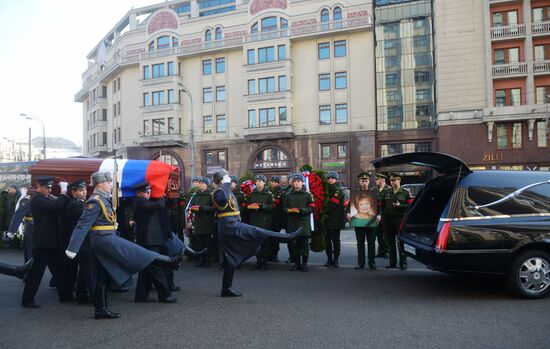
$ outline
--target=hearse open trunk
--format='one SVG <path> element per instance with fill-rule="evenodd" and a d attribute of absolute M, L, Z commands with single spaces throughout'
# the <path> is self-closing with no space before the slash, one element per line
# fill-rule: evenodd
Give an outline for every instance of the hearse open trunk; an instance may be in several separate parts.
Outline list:
<path fill-rule="evenodd" d="M 394 155 L 373 160 L 373 164 L 377 170 L 390 167 L 394 170 L 401 165 L 412 165 L 430 168 L 431 172 L 423 189 L 415 198 L 405 217 L 405 221 L 400 233 L 410 239 L 430 246 L 434 244 L 440 227 L 440 220 L 450 200 L 459 181 L 472 171 L 460 160 L 446 154 L 427 152 L 419 152 Z"/>

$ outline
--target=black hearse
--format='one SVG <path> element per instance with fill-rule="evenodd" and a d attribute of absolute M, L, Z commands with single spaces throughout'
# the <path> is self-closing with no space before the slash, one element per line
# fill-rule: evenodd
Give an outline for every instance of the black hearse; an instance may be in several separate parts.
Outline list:
<path fill-rule="evenodd" d="M 493 274 L 507 277 L 509 288 L 524 298 L 538 298 L 546 296 L 550 291 L 550 172 L 528 171 L 472 171 L 460 160 L 447 154 L 427 152 L 401 154 L 380 158 L 373 161 L 375 168 L 381 168 L 408 165 L 427 167 L 431 170 L 424 187 L 416 197 L 405 217 L 400 230 L 399 238 L 407 255 L 438 271 L 456 273 Z"/>

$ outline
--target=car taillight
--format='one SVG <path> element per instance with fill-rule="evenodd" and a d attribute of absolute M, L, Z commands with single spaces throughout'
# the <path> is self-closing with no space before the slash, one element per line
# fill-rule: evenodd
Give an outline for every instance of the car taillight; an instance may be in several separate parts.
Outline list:
<path fill-rule="evenodd" d="M 445 222 L 442 227 L 440 231 L 435 245 L 435 249 L 439 251 L 445 251 L 447 247 L 448 239 L 450 231 L 451 226 L 451 222 Z"/>

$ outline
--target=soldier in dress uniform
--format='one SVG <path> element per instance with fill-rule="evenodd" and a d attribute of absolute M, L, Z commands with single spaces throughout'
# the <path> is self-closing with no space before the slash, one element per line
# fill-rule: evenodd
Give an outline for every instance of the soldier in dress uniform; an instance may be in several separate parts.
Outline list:
<path fill-rule="evenodd" d="M 54 178 L 49 176 L 41 176 L 37 178 L 37 190 L 30 200 L 30 205 L 34 221 L 33 232 L 33 256 L 34 262 L 26 277 L 21 303 L 23 307 L 32 308 L 39 308 L 34 299 L 42 279 L 46 266 L 48 266 L 53 275 L 60 301 L 65 302 L 73 299 L 72 290 L 67 288 L 64 279 L 63 245 L 60 237 L 59 226 L 59 215 L 65 208 L 65 206 L 69 199 L 66 194 L 68 182 L 60 182 L 61 194 L 59 198 L 51 195 Z"/>
<path fill-rule="evenodd" d="M 22 280 L 23 280 L 32 266 L 33 262 L 33 260 L 31 257 L 25 264 L 20 266 L 16 266 L 9 264 L 0 262 L 0 274 L 12 276 L 14 276 Z"/>
<path fill-rule="evenodd" d="M 194 234 L 198 242 L 197 246 L 202 249 L 206 248 L 208 251 L 195 265 L 195 267 L 210 267 L 213 248 L 214 243 L 213 238 L 216 227 L 214 214 L 215 210 L 212 199 L 211 191 L 208 187 L 210 184 L 210 180 L 206 177 L 201 177 L 199 183 L 199 191 L 197 191 L 190 203 L 190 210 L 195 214 L 194 225 Z"/>
<path fill-rule="evenodd" d="M 134 274 L 146 268 L 152 263 L 159 266 L 177 268 L 182 256 L 169 257 L 144 248 L 118 236 L 116 232 L 116 217 L 110 197 L 113 185 L 111 176 L 109 172 L 95 172 L 91 177 L 91 182 L 95 189 L 85 205 L 81 218 L 73 231 L 69 245 L 65 253 L 70 258 L 74 258 L 79 251 L 86 237 L 90 235 L 91 248 L 96 258 L 96 288 L 94 293 L 95 319 L 110 319 L 119 318 L 120 314 L 107 309 L 107 288 L 109 277 L 113 278 L 117 284 L 122 284 Z"/>
<path fill-rule="evenodd" d="M 76 296 L 77 302 L 82 303 L 89 301 L 93 296 L 94 289 L 92 275 L 92 256 L 90 255 L 89 238 L 86 239 L 77 258 L 71 259 L 65 256 L 65 276 L 67 287 L 73 288 L 76 282 Z M 62 243 L 64 251 L 68 246 L 72 232 L 83 212 L 87 194 L 86 183 L 84 179 L 79 179 L 67 185 L 72 194 L 61 217 L 61 221 Z"/>
<path fill-rule="evenodd" d="M 27 262 L 32 256 L 32 240 L 33 220 L 32 213 L 30 207 L 30 203 L 31 195 L 25 192 L 20 199 L 16 210 L 13 216 L 9 226 L 8 233 L 8 237 L 13 238 L 18 234 L 19 228 L 22 223 L 23 225 L 23 237 L 24 257 L 24 261 Z"/>
<path fill-rule="evenodd" d="M 345 218 L 344 194 L 343 189 L 338 182 L 339 176 L 337 172 L 329 172 L 327 175 L 327 180 L 329 184 L 329 189 L 328 194 L 329 200 L 327 206 L 327 218 L 325 224 L 326 233 L 325 237 L 327 261 L 325 264 L 326 267 L 332 266 L 338 269 L 339 265 L 339 257 L 341 248 L 340 237 L 341 230 L 345 222 L 344 218 Z"/>
<path fill-rule="evenodd" d="M 405 213 L 412 201 L 409 192 L 400 186 L 401 178 L 399 174 L 392 174 L 390 177 L 391 188 L 382 192 L 381 195 L 381 212 L 380 213 L 384 228 L 384 233 L 387 243 L 389 251 L 389 263 L 385 268 L 395 268 L 397 260 L 396 243 L 396 237 L 399 232 L 399 229 Z M 407 260 L 405 254 L 400 245 L 399 252 L 399 259 L 400 267 L 403 271 L 407 269 Z"/>
<path fill-rule="evenodd" d="M 360 191 L 359 195 L 354 198 L 355 207 L 358 212 L 355 216 L 351 218 L 351 224 L 354 228 L 356 236 L 358 256 L 358 264 L 354 269 L 363 269 L 365 266 L 365 240 L 367 241 L 368 251 L 368 265 L 371 270 L 376 270 L 375 255 L 375 246 L 377 223 L 377 217 L 372 213 L 374 207 L 370 205 L 377 205 L 377 202 L 372 202 L 370 197 L 376 197 L 375 195 L 371 195 L 371 189 L 369 188 L 370 176 L 370 172 L 361 172 L 358 176 Z"/>
<path fill-rule="evenodd" d="M 385 239 L 383 225 L 380 213 L 377 216 L 377 222 L 378 224 L 376 232 L 376 237 L 378 244 L 378 249 L 376 257 L 388 258 L 388 248 L 387 243 Z M 387 176 L 381 173 L 375 174 L 376 180 L 376 184 L 378 192 L 377 196 L 378 198 L 378 209 L 379 211 L 382 204 L 382 193 L 390 187 L 386 184 Z"/>
<path fill-rule="evenodd" d="M 214 183 L 222 187 L 215 190 L 212 194 L 214 204 L 217 214 L 218 229 L 220 248 L 223 258 L 224 273 L 223 275 L 221 297 L 237 297 L 242 295 L 238 292 L 234 291 L 231 287 L 235 268 L 247 259 L 256 254 L 257 250 L 266 239 L 270 238 L 285 242 L 296 238 L 301 231 L 301 228 L 289 234 L 279 233 L 249 225 L 241 222 L 239 208 L 236 197 L 231 191 L 231 179 L 228 172 L 223 169 L 214 174 L 213 179 Z"/>
<path fill-rule="evenodd" d="M 246 200 L 246 206 L 250 213 L 250 224 L 257 227 L 270 230 L 272 229 L 272 214 L 274 206 L 273 197 L 272 193 L 265 187 L 266 177 L 261 174 L 257 174 L 254 178 L 257 187 L 251 192 Z M 260 250 L 256 256 L 257 260 L 255 269 L 259 269 L 263 271 L 267 270 L 268 259 L 272 256 L 271 246 L 274 242 L 266 240 L 262 245 Z"/>
<path fill-rule="evenodd" d="M 292 178 L 293 188 L 290 192 L 286 194 L 283 206 L 287 216 L 287 231 L 301 230 L 299 237 L 293 241 L 292 247 L 294 266 L 289 270 L 294 271 L 300 270 L 304 272 L 308 272 L 309 244 L 309 240 L 311 236 L 311 231 L 310 216 L 313 211 L 314 204 L 312 195 L 304 189 L 304 177 L 300 174 L 294 174 Z"/>
<path fill-rule="evenodd" d="M 149 183 L 145 181 L 137 184 L 131 187 L 136 191 L 136 197 L 133 204 L 134 218 L 136 225 L 136 242 L 141 246 L 148 250 L 160 253 L 161 250 L 171 236 L 171 231 L 169 226 L 169 222 L 165 220 L 164 214 L 166 207 L 166 202 L 164 198 L 150 199 L 151 189 Z M 160 303 L 174 303 L 178 300 L 171 295 L 166 275 L 164 271 L 161 267 L 151 263 L 148 267 L 139 272 L 135 293 L 135 302 L 142 303 L 149 303 L 155 301 L 149 295 L 149 284 L 153 284 L 158 294 L 158 299 Z"/>
<path fill-rule="evenodd" d="M 271 176 L 270 181 L 270 190 L 273 195 L 274 206 L 272 214 L 272 230 L 276 232 L 280 232 L 283 227 L 283 222 L 282 205 L 284 197 L 283 187 L 280 184 L 280 176 Z M 279 250 L 280 250 L 278 242 L 272 242 L 271 250 L 272 252 L 271 260 L 276 263 L 279 262 L 278 255 Z"/>

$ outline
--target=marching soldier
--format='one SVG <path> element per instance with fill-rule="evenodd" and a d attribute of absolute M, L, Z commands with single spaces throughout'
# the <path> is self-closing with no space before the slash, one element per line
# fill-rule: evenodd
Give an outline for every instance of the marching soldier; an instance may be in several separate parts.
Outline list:
<path fill-rule="evenodd" d="M 247 209 L 250 213 L 250 224 L 254 226 L 268 230 L 272 230 L 272 212 L 274 207 L 273 196 L 270 191 L 265 188 L 266 176 L 259 174 L 254 177 L 256 188 L 249 195 L 246 200 L 247 204 Z M 263 271 L 267 270 L 267 266 L 268 260 L 272 253 L 271 249 L 272 241 L 267 240 L 262 245 L 260 250 L 256 256 L 257 259 L 256 268 Z"/>
<path fill-rule="evenodd" d="M 190 211 L 194 213 L 195 217 L 194 222 L 194 234 L 197 240 L 199 249 L 204 249 L 205 247 L 208 251 L 195 265 L 195 267 L 210 267 L 210 260 L 212 256 L 213 244 L 213 236 L 216 228 L 214 216 L 215 211 L 212 199 L 211 191 L 208 187 L 210 184 L 210 180 L 206 177 L 200 177 L 199 182 L 199 189 L 193 197 L 190 203 Z"/>
<path fill-rule="evenodd" d="M 58 220 L 59 222 L 59 215 L 65 208 L 68 198 L 66 194 L 67 188 L 67 182 L 60 182 L 61 194 L 59 199 L 51 194 L 54 178 L 47 176 L 42 176 L 37 178 L 38 189 L 32 197 L 30 201 L 30 205 L 34 221 L 33 232 L 33 254 L 34 263 L 29 271 L 26 279 L 22 297 L 22 306 L 29 308 L 39 308 L 34 299 L 42 279 L 46 266 L 48 266 L 53 275 L 60 301 L 65 302 L 73 299 L 72 290 L 67 289 L 64 279 L 64 266 L 62 250 L 62 243 L 60 238 Z"/>
<path fill-rule="evenodd" d="M 86 237 L 90 234 L 90 243 L 93 253 L 96 258 L 96 272 L 94 297 L 95 297 L 95 319 L 117 319 L 121 315 L 107 308 L 107 287 L 110 276 L 114 279 L 117 284 L 122 284 L 134 274 L 146 268 L 152 263 L 159 266 L 177 268 L 182 256 L 170 257 L 151 251 L 118 236 L 116 232 L 116 216 L 112 206 L 110 195 L 113 185 L 111 176 L 109 172 L 95 172 L 91 177 L 91 183 L 96 188 L 84 207 L 83 213 L 77 225 L 73 231 L 69 245 L 65 253 L 70 258 L 76 257 Z"/>
<path fill-rule="evenodd" d="M 325 264 L 326 267 L 332 266 L 338 269 L 339 265 L 340 245 L 340 233 L 344 223 L 345 212 L 344 201 L 345 200 L 343 190 L 341 186 L 338 182 L 339 176 L 337 172 L 330 172 L 327 174 L 329 186 L 329 193 L 328 191 L 329 200 L 327 206 L 327 219 L 325 224 L 326 234 L 325 243 L 326 241 L 326 249 L 327 261 Z"/>
<path fill-rule="evenodd" d="M 309 244 L 309 239 L 311 235 L 310 215 L 313 211 L 314 204 L 312 194 L 306 191 L 303 183 L 305 178 L 300 174 L 294 174 L 292 178 L 293 188 L 285 197 L 284 206 L 287 216 L 287 231 L 301 230 L 299 237 L 293 241 L 292 247 L 294 266 L 289 270 L 294 271 L 300 270 L 304 272 L 308 272 Z"/>
<path fill-rule="evenodd" d="M 24 257 L 24 261 L 27 262 L 32 256 L 32 240 L 33 220 L 32 213 L 30 207 L 30 202 L 31 194 L 27 191 L 23 194 L 22 190 L 22 197 L 19 201 L 18 206 L 13 216 L 9 226 L 8 233 L 8 238 L 14 238 L 18 233 L 20 225 L 23 224 L 23 237 Z"/>
<path fill-rule="evenodd" d="M 376 257 L 388 258 L 388 248 L 387 243 L 385 239 L 383 226 L 380 213 L 379 212 L 377 219 L 378 225 L 376 231 L 376 237 L 378 244 L 378 251 Z M 379 211 L 382 201 L 382 193 L 390 187 L 386 184 L 387 176 L 381 173 L 376 173 L 376 184 L 378 191 L 378 209 Z"/>
<path fill-rule="evenodd" d="M 280 176 L 271 176 L 270 181 L 270 190 L 273 195 L 274 206 L 272 214 L 272 230 L 279 233 L 284 226 L 283 221 L 282 207 L 284 196 L 284 192 L 282 187 L 280 184 Z M 271 247 L 272 249 L 272 253 L 271 260 L 274 262 L 279 262 L 278 256 L 279 248 L 279 242 L 273 242 Z"/>
<path fill-rule="evenodd" d="M 224 270 L 221 295 L 223 297 L 238 297 L 242 295 L 231 288 L 234 274 L 234 269 L 244 261 L 254 255 L 261 244 L 267 239 L 276 239 L 280 241 L 288 241 L 296 238 L 301 231 L 301 228 L 289 234 L 277 233 L 272 231 L 251 226 L 241 222 L 239 208 L 236 197 L 231 191 L 231 179 L 228 172 L 223 169 L 214 174 L 213 179 L 214 183 L 222 188 L 215 189 L 212 195 L 217 217 L 220 248 L 223 258 L 223 266 Z"/>
<path fill-rule="evenodd" d="M 385 268 L 396 268 L 397 257 L 396 248 L 396 237 L 399 231 L 400 226 L 405 213 L 412 201 L 409 192 L 400 187 L 401 177 L 397 174 L 392 174 L 390 178 L 391 188 L 382 192 L 381 197 L 381 213 L 380 213 L 383 224 L 384 234 L 388 245 L 389 253 L 389 263 Z M 399 247 L 399 257 L 400 267 L 403 271 L 407 269 L 407 261 L 405 253 Z"/>
<path fill-rule="evenodd" d="M 166 202 L 164 198 L 154 199 L 150 199 L 151 189 L 148 182 L 144 182 L 136 184 L 132 187 L 136 192 L 137 196 L 134 202 L 134 218 L 136 225 L 136 240 L 139 245 L 151 251 L 159 253 L 170 237 L 171 239 L 171 233 L 168 221 L 164 221 L 162 213 L 165 209 Z M 178 300 L 171 295 L 165 273 L 161 267 L 152 264 L 143 270 L 139 272 L 138 277 L 135 294 L 135 302 L 142 303 L 149 303 L 155 301 L 148 297 L 149 289 L 149 285 L 153 283 L 157 292 L 160 303 L 174 303 Z"/>
<path fill-rule="evenodd" d="M 363 269 L 365 266 L 365 240 L 367 241 L 368 251 L 368 265 L 371 270 L 376 270 L 375 255 L 375 244 L 377 224 L 377 217 L 372 213 L 374 207 L 370 205 L 377 205 L 371 201 L 371 189 L 369 189 L 370 173 L 366 172 L 362 172 L 358 176 L 360 188 L 360 194 L 354 198 L 354 205 L 358 212 L 355 216 L 351 218 L 351 224 L 354 228 L 356 236 L 358 255 L 358 264 L 354 269 Z"/>

